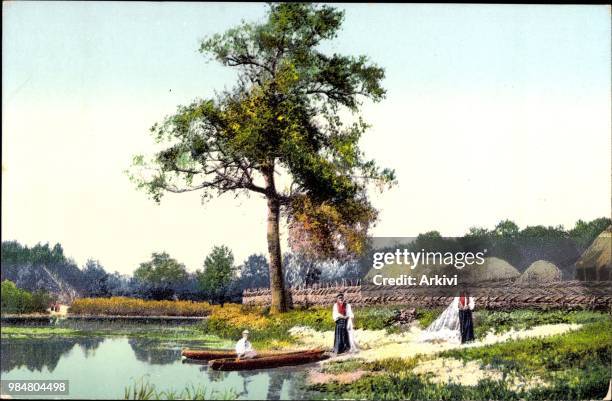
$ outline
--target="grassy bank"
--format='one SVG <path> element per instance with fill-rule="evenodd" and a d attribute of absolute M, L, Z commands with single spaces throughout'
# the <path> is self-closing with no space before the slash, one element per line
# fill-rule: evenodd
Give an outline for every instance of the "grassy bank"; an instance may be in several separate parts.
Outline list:
<path fill-rule="evenodd" d="M 430 376 L 413 373 L 413 369 L 425 358 L 419 357 L 404 359 L 396 358 L 373 362 L 363 362 L 356 359 L 327 364 L 322 372 L 335 374 L 346 372 L 366 371 L 367 374 L 349 383 L 338 383 L 334 381 L 310 386 L 311 390 L 316 391 L 325 398 L 434 400 L 443 399 L 463 400 L 476 399 L 540 400 L 551 399 L 602 399 L 607 392 L 610 375 L 610 358 L 612 354 L 612 321 L 607 314 L 568 314 L 572 322 L 587 320 L 583 327 L 576 331 L 548 337 L 514 340 L 482 347 L 453 349 L 441 353 L 434 358 L 446 358 L 466 362 L 475 361 L 484 369 L 502 372 L 502 380 L 483 379 L 473 386 L 464 385 L 460 382 L 442 383 L 434 381 Z M 561 318 L 555 314 L 543 312 L 536 318 L 532 312 L 518 311 L 509 313 L 506 319 L 524 327 L 540 321 Z M 525 383 L 536 379 L 545 384 L 529 387 L 515 388 L 512 378 Z M 519 316 L 524 316 L 525 320 L 521 321 Z"/>
<path fill-rule="evenodd" d="M 252 342 L 261 347 L 280 347 L 289 345 L 295 342 L 289 334 L 289 329 L 295 326 L 307 326 L 318 331 L 333 331 L 335 326 L 331 314 L 331 308 L 319 307 L 304 309 L 295 309 L 283 314 L 270 315 L 266 308 L 247 307 L 236 304 L 227 304 L 223 306 L 211 306 L 211 311 L 208 319 L 202 323 L 202 331 L 228 339 L 238 339 L 243 329 L 250 329 Z M 516 330 L 527 329 L 535 326 L 547 324 L 572 323 L 582 324 L 600 321 L 604 315 L 598 312 L 584 311 L 554 311 L 518 310 L 510 312 L 498 312 L 483 310 L 474 313 L 476 336 L 484 336 L 487 332 L 501 333 L 512 329 Z M 360 308 L 354 308 L 356 329 L 377 330 L 385 330 L 390 333 L 398 332 L 402 328 L 388 324 L 402 306 L 371 306 Z M 438 317 L 442 311 L 441 308 L 417 310 L 417 318 L 421 327 L 426 327 Z"/>
<path fill-rule="evenodd" d="M 356 358 L 325 364 L 320 372 L 332 375 L 348 372 L 363 372 L 354 380 L 342 384 L 332 381 L 310 386 L 311 390 L 325 398 L 372 399 L 506 399 L 601 399 L 607 391 L 612 353 L 612 322 L 610 315 L 598 312 L 578 311 L 571 312 L 518 310 L 510 312 L 493 312 L 481 310 L 475 313 L 476 336 L 482 338 L 487 333 L 501 333 L 511 330 L 525 330 L 538 326 L 563 323 L 582 325 L 578 330 L 546 337 L 515 339 L 483 346 L 452 349 L 425 356 L 415 356 L 408 358 L 391 358 L 367 362 Z M 92 329 L 56 327 L 2 327 L 2 338 L 66 336 L 118 335 L 178 341 L 185 346 L 214 347 L 231 348 L 246 327 L 251 331 L 253 343 L 257 349 L 294 348 L 299 346 L 298 340 L 290 336 L 289 329 L 295 326 L 307 326 L 320 332 L 334 330 L 330 308 L 295 309 L 285 314 L 270 315 L 265 308 L 252 308 L 227 303 L 224 307 L 208 306 L 208 319 L 196 324 L 185 326 L 166 325 L 162 327 L 147 325 L 133 327 L 109 326 Z M 498 372 L 496 379 L 484 378 L 472 386 L 461 382 L 442 383 L 435 381 L 445 374 L 438 372 L 433 374 L 417 373 L 418 367 L 435 359 L 440 359 L 475 365 L 481 370 Z M 400 307 L 377 307 L 355 308 L 356 325 L 358 329 L 399 331 L 398 327 L 389 327 L 389 323 Z M 417 310 L 417 316 L 422 326 L 426 326 L 439 315 L 440 310 Z M 145 387 L 144 393 L 139 390 L 130 394 L 149 394 L 153 399 L 163 394 Z M 541 384 L 519 388 L 512 384 L 517 382 Z M 375 343 L 369 352 L 379 352 Z M 385 337 L 384 331 L 376 334 Z"/>
<path fill-rule="evenodd" d="M 245 328 L 251 332 L 251 339 L 256 348 L 281 348 L 295 344 L 295 340 L 289 335 L 289 329 L 296 326 L 307 326 L 319 331 L 325 331 L 334 330 L 335 324 L 332 318 L 330 308 L 317 307 L 305 309 L 295 309 L 283 314 L 270 315 L 266 308 L 247 307 L 236 304 L 227 304 L 223 306 L 213 306 L 209 318 L 201 323 L 202 330 L 207 333 L 213 334 L 226 339 L 238 339 Z M 356 328 L 372 330 L 381 330 L 387 328 L 392 331 L 397 328 L 389 328 L 387 322 L 395 315 L 395 308 L 383 307 L 368 307 L 359 309 L 358 315 L 355 320 Z"/>
<path fill-rule="evenodd" d="M 69 313 L 77 315 L 96 315 L 119 316 L 207 316 L 211 311 L 211 305 L 205 302 L 179 301 L 160 301 L 146 300 L 124 297 L 113 297 L 109 298 L 84 298 L 78 299 L 70 306 Z"/>

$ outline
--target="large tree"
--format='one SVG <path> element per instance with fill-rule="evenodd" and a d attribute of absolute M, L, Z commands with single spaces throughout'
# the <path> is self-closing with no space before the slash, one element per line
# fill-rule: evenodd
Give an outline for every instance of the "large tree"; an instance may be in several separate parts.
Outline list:
<path fill-rule="evenodd" d="M 321 258 L 346 257 L 362 251 L 367 231 L 378 215 L 367 199 L 367 185 L 371 182 L 384 186 L 394 182 L 394 171 L 379 168 L 374 161 L 365 158 L 357 143 L 367 126 L 357 114 L 364 98 L 376 102 L 384 98 L 385 92 L 381 85 L 385 70 L 369 62 L 367 58 L 323 53 L 320 44 L 337 36 L 344 17 L 343 12 L 331 7 L 300 3 L 269 4 L 267 19 L 261 23 L 246 23 L 201 41 L 200 52 L 237 71 L 237 84 L 214 99 L 197 100 L 186 106 L 179 106 L 177 112 L 151 128 L 156 140 L 169 144 L 151 160 L 136 155 L 131 177 L 158 202 L 164 192 L 202 191 L 204 198 L 229 192 L 257 193 L 266 198 L 268 215 L 267 234 L 273 312 L 286 310 L 279 232 L 280 219 L 283 214 L 288 220 L 290 244 L 294 251 Z M 283 189 L 277 185 L 280 176 L 291 183 Z M 344 122 L 340 115 L 349 115 Z"/>

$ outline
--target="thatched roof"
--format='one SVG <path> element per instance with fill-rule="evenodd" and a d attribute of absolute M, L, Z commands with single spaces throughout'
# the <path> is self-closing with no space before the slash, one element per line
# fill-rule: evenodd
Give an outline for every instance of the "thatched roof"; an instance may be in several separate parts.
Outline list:
<path fill-rule="evenodd" d="M 591 278 L 589 279 L 609 279 L 612 274 L 612 226 L 610 226 L 602 232 L 586 250 L 576 262 L 577 278 L 582 279 L 587 276 L 586 271 L 592 270 L 593 274 L 588 274 Z"/>
<path fill-rule="evenodd" d="M 562 278 L 562 271 L 555 265 L 547 261 L 539 260 L 532 263 L 521 275 L 516 282 L 525 283 L 541 282 L 560 281 Z"/>

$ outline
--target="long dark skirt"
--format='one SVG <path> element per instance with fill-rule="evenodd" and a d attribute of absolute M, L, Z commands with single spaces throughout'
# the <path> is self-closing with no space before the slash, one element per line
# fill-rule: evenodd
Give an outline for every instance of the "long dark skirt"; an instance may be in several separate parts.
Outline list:
<path fill-rule="evenodd" d="M 334 341 L 334 352 L 338 354 L 344 353 L 350 349 L 350 344 L 349 335 L 347 327 L 348 319 L 339 318 L 336 322 Z"/>
<path fill-rule="evenodd" d="M 461 339 L 461 343 L 469 342 L 474 340 L 474 333 L 473 326 L 472 311 L 469 309 L 465 310 L 459 310 L 459 318 Z"/>

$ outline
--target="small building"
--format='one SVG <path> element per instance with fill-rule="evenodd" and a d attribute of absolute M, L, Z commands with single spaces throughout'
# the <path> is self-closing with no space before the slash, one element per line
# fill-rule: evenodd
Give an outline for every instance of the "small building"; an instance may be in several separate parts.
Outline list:
<path fill-rule="evenodd" d="M 603 281 L 612 280 L 612 224 L 598 236 L 594 241 L 580 257 L 576 263 L 576 279 L 584 281 Z"/>

